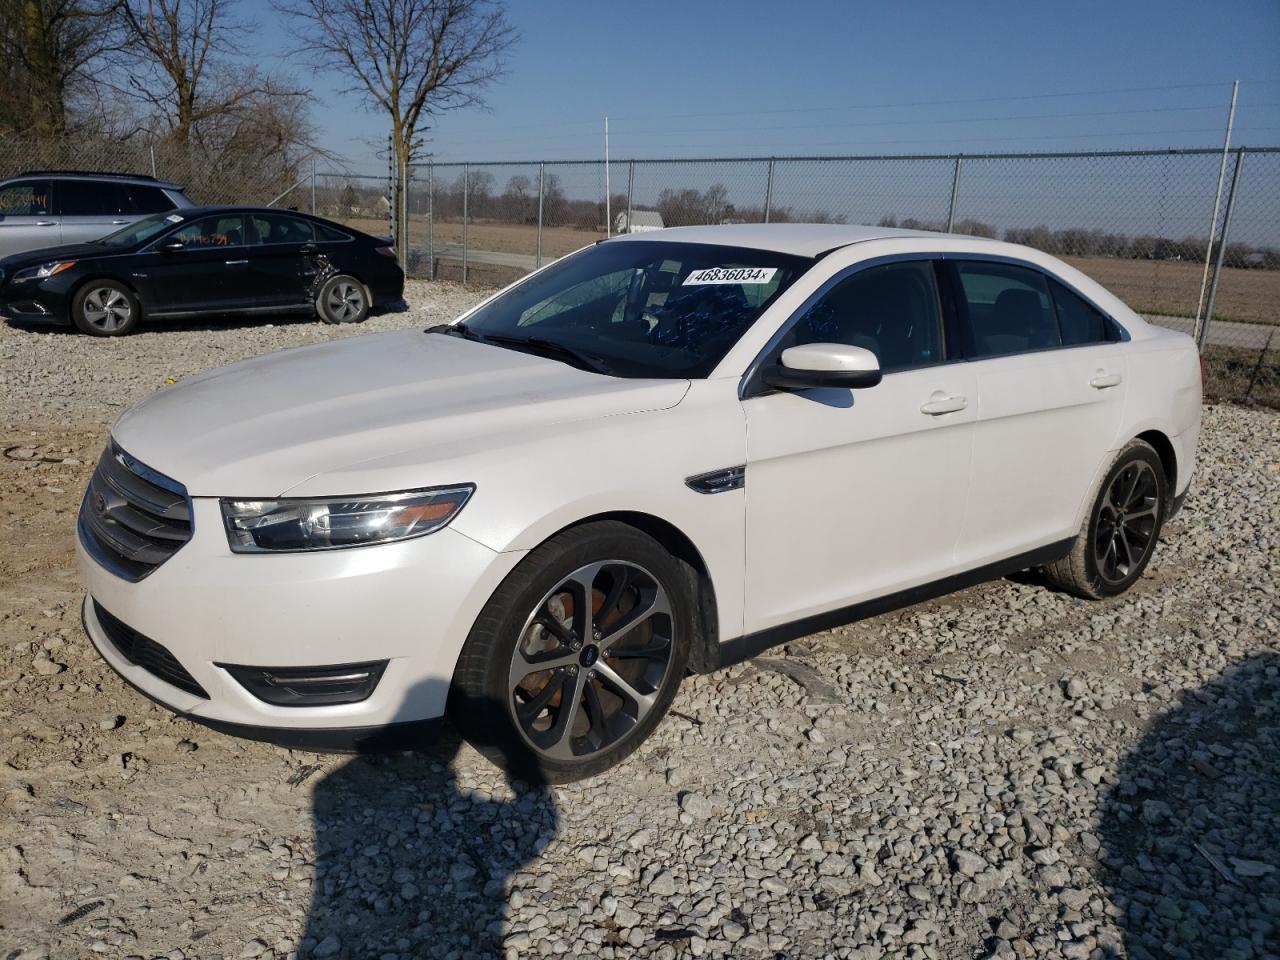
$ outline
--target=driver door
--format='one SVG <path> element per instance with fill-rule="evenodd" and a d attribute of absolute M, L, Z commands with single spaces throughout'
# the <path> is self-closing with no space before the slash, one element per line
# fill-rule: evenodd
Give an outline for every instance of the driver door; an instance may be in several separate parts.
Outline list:
<path fill-rule="evenodd" d="M 748 383 L 743 405 L 747 423 L 745 632 L 749 634 L 833 611 L 952 574 L 967 502 L 976 405 L 976 382 L 966 363 L 951 363 L 933 263 L 923 259 L 861 267 L 835 280 L 807 304 L 764 362 L 775 362 L 784 348 L 803 343 L 833 342 L 867 348 L 876 354 L 885 376 L 876 387 L 857 390 L 812 389 L 793 392 L 768 392 Z"/>

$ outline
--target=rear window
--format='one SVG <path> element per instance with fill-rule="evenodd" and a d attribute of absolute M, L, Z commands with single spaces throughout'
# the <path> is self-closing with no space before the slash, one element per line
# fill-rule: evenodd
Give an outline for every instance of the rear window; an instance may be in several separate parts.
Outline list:
<path fill-rule="evenodd" d="M 1034 270 L 1003 264 L 983 262 L 958 262 L 956 266 L 964 293 L 973 343 L 972 348 L 974 357 L 997 356 L 1061 346 L 1058 324 L 1043 275 Z"/>
<path fill-rule="evenodd" d="M 1050 285 L 1064 345 L 1080 345 L 1105 342 L 1115 339 L 1112 325 L 1102 313 L 1078 295 L 1059 282 L 1051 279 Z"/>
<path fill-rule="evenodd" d="M 311 221 L 280 214 L 254 214 L 250 216 L 251 231 L 250 235 L 252 243 L 268 245 L 273 244 L 298 244 L 311 242 L 316 238 Z"/>
<path fill-rule="evenodd" d="M 168 197 L 163 190 L 157 187 L 134 184 L 126 187 L 128 193 L 130 206 L 133 213 L 142 215 L 169 211 L 175 208 L 175 204 Z"/>
<path fill-rule="evenodd" d="M 0 217 L 29 216 L 50 215 L 52 210 L 52 186 L 50 181 L 23 181 L 0 187 Z"/>
<path fill-rule="evenodd" d="M 319 240 L 329 242 L 337 242 L 349 240 L 352 237 L 342 231 L 323 224 L 314 224 L 315 231 Z"/>

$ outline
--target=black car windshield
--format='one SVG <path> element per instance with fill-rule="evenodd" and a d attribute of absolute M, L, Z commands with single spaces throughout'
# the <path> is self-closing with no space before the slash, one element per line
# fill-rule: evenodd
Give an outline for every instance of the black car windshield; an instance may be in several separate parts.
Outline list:
<path fill-rule="evenodd" d="M 137 221 L 118 231 L 99 239 L 97 243 L 111 247 L 126 248 L 147 242 L 168 228 L 183 221 L 183 216 L 174 213 L 152 215 Z"/>
<path fill-rule="evenodd" d="M 549 355 L 555 349 L 590 359 L 595 367 L 618 376 L 638 378 L 705 378 L 765 309 L 813 263 L 811 259 L 759 250 L 716 245 L 646 240 L 621 240 L 599 244 L 553 265 L 477 310 L 465 320 L 465 334 L 479 339 L 492 338 L 496 344 L 520 349 L 520 342 Z"/>

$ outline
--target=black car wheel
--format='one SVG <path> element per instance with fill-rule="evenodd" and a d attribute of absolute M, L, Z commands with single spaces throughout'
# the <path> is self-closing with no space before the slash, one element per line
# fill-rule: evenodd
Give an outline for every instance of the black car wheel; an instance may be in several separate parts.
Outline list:
<path fill-rule="evenodd" d="M 80 331 L 93 336 L 119 336 L 132 332 L 139 322 L 141 313 L 140 306 L 132 291 L 119 282 L 110 280 L 92 280 L 79 289 L 73 299 L 71 309 L 72 320 Z"/>
<path fill-rule="evenodd" d="M 364 286 L 356 279 L 347 275 L 338 275 L 329 279 L 322 285 L 316 301 L 317 314 L 324 322 L 333 324 L 362 322 L 367 317 L 369 305 Z"/>
<path fill-rule="evenodd" d="M 1162 464 L 1156 451 L 1143 440 L 1133 440 L 1122 449 L 1098 487 L 1091 509 L 1069 555 L 1043 569 L 1046 577 L 1054 586 L 1084 598 L 1097 599 L 1118 595 L 1126 590 L 1142 575 L 1154 552 L 1168 506 L 1168 485 Z"/>
<path fill-rule="evenodd" d="M 649 536 L 619 522 L 598 522 L 571 529 L 539 547 L 499 586 L 469 636 L 455 672 L 449 716 L 467 739 L 486 756 L 523 780 L 564 782 L 593 776 L 623 761 L 656 727 L 670 707 L 687 665 L 694 606 L 690 582 L 679 562 Z"/>

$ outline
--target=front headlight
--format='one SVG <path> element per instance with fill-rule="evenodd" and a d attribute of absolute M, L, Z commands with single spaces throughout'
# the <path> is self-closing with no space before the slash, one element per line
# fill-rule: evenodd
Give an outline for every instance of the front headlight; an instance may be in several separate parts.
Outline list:
<path fill-rule="evenodd" d="M 260 500 L 221 500 L 221 510 L 230 546 L 233 552 L 245 553 L 324 550 L 403 540 L 432 533 L 446 526 L 461 510 L 475 489 L 472 484 L 404 492 L 355 497 Z"/>
<path fill-rule="evenodd" d="M 15 273 L 12 279 L 13 284 L 31 280 L 40 280 L 47 279 L 75 266 L 77 261 L 63 261 L 61 262 L 51 262 L 34 267 L 26 268 Z"/>

